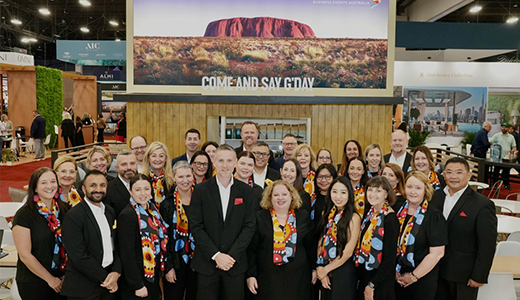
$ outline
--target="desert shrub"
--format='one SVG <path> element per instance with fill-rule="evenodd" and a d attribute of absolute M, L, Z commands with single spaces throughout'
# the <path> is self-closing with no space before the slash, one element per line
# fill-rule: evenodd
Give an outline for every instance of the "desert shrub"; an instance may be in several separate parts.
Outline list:
<path fill-rule="evenodd" d="M 212 61 L 216 66 L 227 67 L 229 66 L 229 64 L 228 60 L 224 54 L 220 53 L 216 53 L 213 57 Z"/>
<path fill-rule="evenodd" d="M 254 51 L 245 51 L 242 55 L 241 59 L 242 61 L 259 62 L 264 62 L 268 60 L 268 55 L 266 51 L 258 50 Z"/>
<path fill-rule="evenodd" d="M 320 48 L 318 48 L 311 46 L 306 46 L 304 50 L 304 53 L 308 55 L 310 57 L 314 59 L 315 58 L 319 56 L 323 56 L 324 55 L 324 51 Z"/>
<path fill-rule="evenodd" d="M 205 58 L 209 59 L 209 55 L 207 51 L 203 47 L 199 46 L 195 46 L 191 51 L 192 54 L 195 59 L 201 58 Z"/>

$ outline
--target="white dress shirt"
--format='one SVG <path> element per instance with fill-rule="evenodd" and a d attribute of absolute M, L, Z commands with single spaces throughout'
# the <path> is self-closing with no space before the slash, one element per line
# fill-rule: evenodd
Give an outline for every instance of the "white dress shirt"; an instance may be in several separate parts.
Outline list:
<path fill-rule="evenodd" d="M 264 188 L 267 171 L 268 166 L 265 166 L 264 170 L 259 175 L 256 171 L 256 170 L 253 171 L 253 175 L 254 183 Z"/>
<path fill-rule="evenodd" d="M 191 163 L 191 158 L 188 153 L 187 151 L 186 154 L 186 155 L 188 163 Z"/>
<path fill-rule="evenodd" d="M 219 189 L 220 197 L 222 205 L 223 213 L 223 220 L 225 221 L 226 214 L 230 199 L 231 188 L 234 182 L 233 176 L 232 178 L 231 176 L 231 181 L 227 187 L 224 187 L 220 181 L 219 180 L 217 175 L 216 177 L 216 181 Z"/>
<path fill-rule="evenodd" d="M 389 159 L 389 163 L 393 163 L 399 165 L 401 169 L 403 168 L 406 156 L 406 151 L 405 153 L 398 158 L 396 158 L 392 152 Z"/>
<path fill-rule="evenodd" d="M 111 231 L 110 226 L 104 213 L 105 211 L 105 205 L 101 202 L 99 207 L 91 203 L 87 200 L 85 201 L 91 210 L 95 218 L 101 233 L 102 240 L 103 252 L 102 267 L 105 268 L 109 266 L 113 263 L 113 247 L 111 235 Z"/>
<path fill-rule="evenodd" d="M 129 192 L 130 190 L 130 184 L 125 181 L 119 174 L 118 176 L 119 180 L 121 180 L 121 181 L 124 185 Z"/>
<path fill-rule="evenodd" d="M 443 190 L 446 196 L 443 208 L 443 214 L 446 220 L 447 220 L 452 210 L 461 196 L 464 192 L 469 186 L 470 185 L 466 185 L 466 187 L 453 194 L 453 196 L 450 196 L 449 189 L 448 185 Z"/>

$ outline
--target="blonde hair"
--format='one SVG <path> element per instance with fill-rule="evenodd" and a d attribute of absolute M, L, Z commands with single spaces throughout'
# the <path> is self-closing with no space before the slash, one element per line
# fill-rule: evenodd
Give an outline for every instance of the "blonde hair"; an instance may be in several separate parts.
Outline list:
<path fill-rule="evenodd" d="M 302 201 L 300 196 L 298 192 L 293 185 L 281 179 L 280 179 L 267 186 L 263 193 L 262 199 L 259 205 L 264 209 L 269 209 L 273 208 L 272 201 L 272 194 L 275 186 L 280 185 L 285 186 L 288 190 L 290 194 L 291 198 L 291 202 L 290 209 L 299 209 L 302 205 Z"/>
<path fill-rule="evenodd" d="M 72 118 L 70 114 L 71 113 L 65 112 L 63 115 L 63 120 L 72 120 Z"/>
<path fill-rule="evenodd" d="M 164 179 L 168 190 L 172 188 L 174 184 L 173 171 L 172 172 L 171 160 L 169 154 L 168 149 L 166 145 L 158 141 L 153 141 L 148 147 L 144 155 L 143 164 L 143 168 L 141 173 L 148 176 L 150 175 L 150 165 L 149 156 L 155 151 L 159 149 L 163 149 L 166 157 L 165 161 L 164 172 Z M 155 174 L 158 175 L 160 174 Z"/>
<path fill-rule="evenodd" d="M 383 158 L 383 154 L 382 149 L 379 144 L 370 144 L 365 150 L 365 156 L 364 158 L 368 165 L 368 163 L 367 159 L 369 151 L 373 150 L 374 149 L 378 149 L 380 152 L 380 158 L 381 158 L 379 166 L 380 166 L 381 169 L 381 171 L 384 163 Z"/>
<path fill-rule="evenodd" d="M 110 167 L 112 160 L 110 153 L 103 147 L 98 146 L 94 146 L 88 153 L 87 155 L 86 162 L 87 168 L 91 169 L 90 168 L 91 160 L 94 153 L 101 153 L 107 161 L 107 172 Z"/>
<path fill-rule="evenodd" d="M 77 165 L 76 161 L 72 156 L 68 155 L 64 155 L 59 157 L 55 160 L 53 167 L 53 170 L 57 171 L 57 170 L 62 164 L 67 163 L 73 163 L 76 170 L 77 172 Z"/>
<path fill-rule="evenodd" d="M 309 151 L 311 162 L 310 160 L 309 168 L 314 171 L 316 170 L 316 156 L 313 150 L 309 145 L 305 144 L 300 144 L 294 150 L 292 158 L 293 158 L 297 159 L 297 157 L 300 152 L 305 149 Z M 302 174 L 302 176 L 307 176 L 307 174 Z"/>
<path fill-rule="evenodd" d="M 414 177 L 421 181 L 424 185 L 425 189 L 425 195 L 424 197 L 426 201 L 430 201 L 432 198 L 434 191 L 434 190 L 427 177 L 425 174 L 419 171 L 412 171 L 406 176 L 405 185 L 409 178 Z M 405 198 L 407 198 L 406 194 L 404 194 Z"/>

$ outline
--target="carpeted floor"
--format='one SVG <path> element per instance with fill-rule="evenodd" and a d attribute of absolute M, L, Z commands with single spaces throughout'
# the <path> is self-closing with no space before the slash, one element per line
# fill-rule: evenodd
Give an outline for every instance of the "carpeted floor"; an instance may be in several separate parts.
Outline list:
<path fill-rule="evenodd" d="M 0 202 L 7 202 L 11 201 L 8 192 L 8 187 L 15 187 L 13 188 L 23 189 L 23 186 L 28 184 L 30 177 L 34 170 L 40 167 L 51 167 L 51 160 L 52 159 L 48 158 L 42 161 L 36 161 L 28 163 L 18 165 L 14 166 L 0 166 Z"/>

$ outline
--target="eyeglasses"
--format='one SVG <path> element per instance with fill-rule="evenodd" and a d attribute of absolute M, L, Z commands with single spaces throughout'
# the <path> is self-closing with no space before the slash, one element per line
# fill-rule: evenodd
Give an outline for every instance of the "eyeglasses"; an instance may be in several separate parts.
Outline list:
<path fill-rule="evenodd" d="M 206 162 L 199 162 L 197 161 L 192 163 L 194 164 L 198 167 L 206 167 L 210 164 Z"/>
<path fill-rule="evenodd" d="M 319 175 L 318 177 L 317 175 L 317 180 L 321 181 L 325 180 L 329 180 L 332 179 L 332 175 Z"/>
<path fill-rule="evenodd" d="M 252 152 L 255 156 L 266 157 L 270 154 L 268 152 L 264 152 L 254 151 Z"/>
<path fill-rule="evenodd" d="M 319 156 L 318 159 L 325 160 L 331 160 L 331 157 L 327 156 Z"/>
<path fill-rule="evenodd" d="M 146 146 L 141 146 L 139 147 L 131 148 L 131 150 L 139 151 L 144 150 L 148 147 Z"/>

